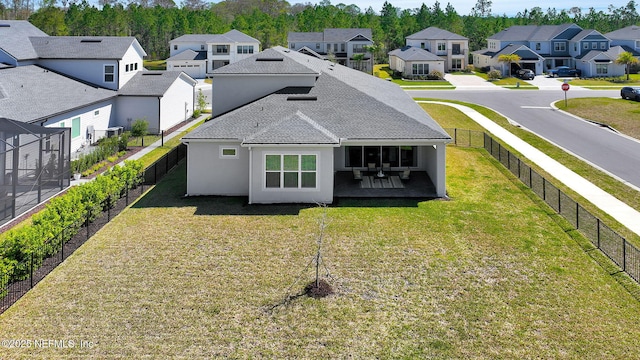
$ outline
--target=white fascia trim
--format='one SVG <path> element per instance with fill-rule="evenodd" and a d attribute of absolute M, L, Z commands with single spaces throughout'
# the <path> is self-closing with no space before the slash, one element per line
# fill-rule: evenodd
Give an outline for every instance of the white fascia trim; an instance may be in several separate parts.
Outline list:
<path fill-rule="evenodd" d="M 255 144 L 241 144 L 242 147 L 249 148 L 253 147 L 258 148 L 264 147 L 267 148 L 306 148 L 313 147 L 311 148 L 324 147 L 331 148 L 340 147 L 340 144 Z"/>

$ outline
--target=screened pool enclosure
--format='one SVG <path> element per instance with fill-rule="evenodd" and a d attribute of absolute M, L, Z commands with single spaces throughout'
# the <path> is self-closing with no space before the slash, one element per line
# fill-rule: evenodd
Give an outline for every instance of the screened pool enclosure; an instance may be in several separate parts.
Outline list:
<path fill-rule="evenodd" d="M 4 224 L 68 187 L 70 183 L 70 128 L 51 128 L 0 118 L 0 167 L 4 170 L 0 179 L 0 225 Z"/>

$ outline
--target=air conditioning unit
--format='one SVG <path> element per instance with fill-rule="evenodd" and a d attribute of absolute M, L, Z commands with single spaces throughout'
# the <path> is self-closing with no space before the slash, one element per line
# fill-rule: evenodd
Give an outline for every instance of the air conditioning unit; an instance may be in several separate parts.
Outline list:
<path fill-rule="evenodd" d="M 109 137 L 118 136 L 122 134 L 123 132 L 123 127 L 119 126 L 117 127 L 113 127 L 107 128 L 106 132 L 106 136 Z"/>

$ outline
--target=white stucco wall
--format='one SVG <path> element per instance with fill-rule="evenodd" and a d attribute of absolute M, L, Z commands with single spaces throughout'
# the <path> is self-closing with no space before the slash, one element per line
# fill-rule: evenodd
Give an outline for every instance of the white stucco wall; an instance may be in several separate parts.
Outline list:
<path fill-rule="evenodd" d="M 256 75 L 244 76 L 239 75 L 227 76 L 218 75 L 213 77 L 212 86 L 212 109 L 214 117 L 221 114 L 262 97 L 289 86 L 313 86 L 315 83 L 315 75 L 304 75 L 294 76 L 280 75 L 258 76 Z"/>
<path fill-rule="evenodd" d="M 334 168 L 332 147 L 298 147 L 294 148 L 288 147 L 260 147 L 250 149 L 251 169 L 249 203 L 324 203 L 328 204 L 333 202 Z M 316 181 L 317 187 L 313 189 L 278 189 L 266 188 L 265 157 L 268 154 L 315 154 L 317 157 L 316 171 L 317 175 Z"/>
<path fill-rule="evenodd" d="M 83 144 L 87 144 L 89 139 L 89 135 L 87 130 L 89 126 L 93 126 L 95 137 L 90 140 L 94 142 L 100 138 L 105 136 L 104 130 L 108 129 L 113 113 L 115 100 L 109 100 L 103 102 L 65 113 L 51 118 L 43 124 L 47 127 L 61 127 L 72 128 L 73 119 L 80 118 L 80 130 L 79 135 L 71 138 L 71 151 L 72 153 L 79 149 Z"/>
<path fill-rule="evenodd" d="M 188 144 L 187 161 L 187 195 L 191 196 L 212 195 L 237 196 L 249 196 L 249 149 L 240 147 L 240 142 L 196 142 L 192 141 Z M 221 156 L 221 148 L 237 148 L 237 158 L 225 158 Z"/>
<path fill-rule="evenodd" d="M 158 97 L 126 96 L 118 96 L 116 103 L 116 115 L 112 124 L 112 126 L 121 126 L 128 130 L 136 119 L 145 119 L 149 124 L 149 132 L 158 132 L 160 127 L 159 121 L 160 113 L 159 115 L 160 107 Z"/>
<path fill-rule="evenodd" d="M 188 83 L 181 78 L 178 78 L 169 88 L 165 94 L 161 99 L 160 109 L 161 113 L 160 118 L 160 130 L 166 130 L 181 122 L 186 120 L 193 115 L 194 107 L 194 89 L 193 85 Z"/>
<path fill-rule="evenodd" d="M 423 147 L 421 152 L 422 158 L 418 160 L 421 161 L 433 183 L 436 189 L 436 193 L 438 197 L 446 197 L 446 144 L 440 144 L 438 145 Z"/>
<path fill-rule="evenodd" d="M 91 83 L 101 87 L 114 90 L 118 89 L 120 69 L 119 68 L 119 62 L 115 60 L 74 60 L 62 59 L 60 60 L 39 60 L 38 63 L 44 67 Z M 114 81 L 112 82 L 104 82 L 104 65 L 111 65 L 115 66 Z"/>

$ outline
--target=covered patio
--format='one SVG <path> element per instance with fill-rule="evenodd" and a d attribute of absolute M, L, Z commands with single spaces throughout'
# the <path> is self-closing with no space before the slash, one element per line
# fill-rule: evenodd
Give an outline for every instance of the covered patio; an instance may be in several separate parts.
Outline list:
<path fill-rule="evenodd" d="M 355 180 L 352 171 L 337 171 L 334 176 L 334 198 L 438 198 L 435 186 L 429 176 L 425 171 L 412 171 L 410 175 L 410 179 L 403 181 L 399 179 L 399 172 L 393 171 L 387 173 L 385 178 L 381 179 L 377 178 L 374 173 L 363 172 L 362 180 Z"/>

